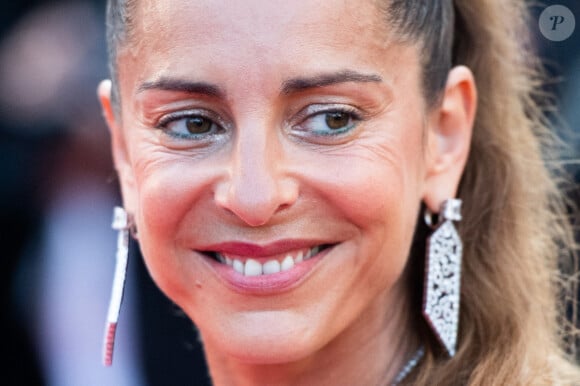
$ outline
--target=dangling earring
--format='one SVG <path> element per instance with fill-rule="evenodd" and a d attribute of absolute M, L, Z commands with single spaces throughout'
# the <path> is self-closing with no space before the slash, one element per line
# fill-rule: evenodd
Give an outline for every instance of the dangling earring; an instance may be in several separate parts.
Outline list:
<path fill-rule="evenodd" d="M 438 221 L 436 225 L 433 224 L 432 214 L 427 210 L 425 214 L 425 220 L 428 225 L 435 229 L 427 241 L 427 259 L 425 273 L 423 314 L 437 337 L 452 358 L 455 354 L 459 320 L 460 286 L 462 251 L 462 242 L 452 221 L 461 221 L 461 199 L 449 199 L 444 202 L 438 215 Z"/>
<path fill-rule="evenodd" d="M 103 364 L 109 367 L 112 363 L 116 329 L 118 319 L 122 300 L 127 269 L 128 258 L 129 232 L 132 226 L 132 220 L 125 210 L 120 207 L 115 207 L 112 225 L 113 229 L 118 231 L 116 258 L 116 263 L 111 296 L 109 306 L 103 346 Z"/>

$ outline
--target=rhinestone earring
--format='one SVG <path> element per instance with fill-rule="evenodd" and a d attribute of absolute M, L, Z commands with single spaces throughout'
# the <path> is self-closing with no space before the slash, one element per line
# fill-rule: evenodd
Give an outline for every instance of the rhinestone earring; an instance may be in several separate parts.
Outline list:
<path fill-rule="evenodd" d="M 129 234 L 132 224 L 131 218 L 123 208 L 119 207 L 115 207 L 113 217 L 112 228 L 118 231 L 116 258 L 116 263 L 111 296 L 109 305 L 103 345 L 103 364 L 109 367 L 112 363 L 116 329 L 122 300 L 127 269 L 128 258 Z"/>
<path fill-rule="evenodd" d="M 450 357 L 454 357 L 456 348 L 459 319 L 460 288 L 462 250 L 462 242 L 452 221 L 461 221 L 461 199 L 450 199 L 443 202 L 436 225 L 433 221 L 433 215 L 427 210 L 425 214 L 426 224 L 435 229 L 427 241 L 427 257 L 425 273 L 423 314 L 439 341 L 443 345 Z"/>

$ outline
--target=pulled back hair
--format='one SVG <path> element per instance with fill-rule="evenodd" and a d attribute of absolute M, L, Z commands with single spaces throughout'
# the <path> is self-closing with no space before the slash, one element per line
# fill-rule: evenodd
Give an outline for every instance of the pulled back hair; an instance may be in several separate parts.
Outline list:
<path fill-rule="evenodd" d="M 580 374 L 569 362 L 575 353 L 578 337 L 574 323 L 563 316 L 566 308 L 576 315 L 577 282 L 560 274 L 565 266 L 577 267 L 573 233 L 566 215 L 566 200 L 555 176 L 560 175 L 556 143 L 540 102 L 545 99 L 542 90 L 543 77 L 539 62 L 532 53 L 528 28 L 529 14 L 524 1 L 424 0 L 390 0 L 383 7 L 388 20 L 402 40 L 418 44 L 422 54 L 425 95 L 429 104 L 435 102 L 444 85 L 440 80 L 452 65 L 467 65 L 475 75 L 478 91 L 478 110 L 474 126 L 470 155 L 459 189 L 459 196 L 464 202 L 464 217 L 458 228 L 464 243 L 462 281 L 460 333 L 456 357 L 450 360 L 440 353 L 437 343 L 430 338 L 426 325 L 419 326 L 430 345 L 425 359 L 412 380 L 413 385 L 448 385 L 455 384 L 484 385 L 579 384 Z"/>
<path fill-rule="evenodd" d="M 118 83 L 117 61 L 120 48 L 126 43 L 133 26 L 133 21 L 134 9 L 136 5 L 136 0 L 107 0 L 106 15 L 106 35 L 108 55 L 108 66 L 112 83 L 112 93 L 111 97 L 115 111 L 120 117 L 120 99 Z"/>
<path fill-rule="evenodd" d="M 577 268 L 573 234 L 567 216 L 565 199 L 559 184 L 557 161 L 559 155 L 541 103 L 543 77 L 539 64 L 530 53 L 528 11 L 523 0 L 375 0 L 401 44 L 417 44 L 422 59 L 424 96 L 429 106 L 436 106 L 444 89 L 448 72 L 454 65 L 466 65 L 474 73 L 478 90 L 478 109 L 474 127 L 470 154 L 459 189 L 459 196 L 464 202 L 463 220 L 458 226 L 464 245 L 461 297 L 461 316 L 457 352 L 454 358 L 448 359 L 421 318 L 420 296 L 416 296 L 417 330 L 424 340 L 426 356 L 407 380 L 412 385 L 551 385 L 579 384 L 580 374 L 572 362 L 578 342 L 577 329 L 564 313 L 566 308 L 576 315 L 577 282 L 561 275 L 563 266 Z M 108 0 L 107 33 L 114 101 L 119 101 L 116 66 L 118 50 L 130 37 L 135 0 Z M 422 277 L 421 254 L 411 254 L 408 269 L 412 277 Z M 425 231 L 420 223 L 416 234 L 423 244 Z"/>

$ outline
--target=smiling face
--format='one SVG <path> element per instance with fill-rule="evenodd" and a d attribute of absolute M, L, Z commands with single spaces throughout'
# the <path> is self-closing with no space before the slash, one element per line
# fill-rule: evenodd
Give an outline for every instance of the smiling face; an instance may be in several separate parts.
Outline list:
<path fill-rule="evenodd" d="M 440 195 L 452 196 L 461 171 L 446 177 L 446 191 L 431 195 L 437 160 L 441 139 L 436 132 L 442 114 L 427 112 L 422 95 L 419 59 L 416 46 L 393 44 L 387 25 L 372 1 L 255 1 L 233 2 L 205 1 L 142 1 L 136 7 L 133 40 L 120 51 L 118 65 L 122 120 L 113 120 L 106 85 L 100 91 L 112 131 L 116 164 L 120 175 L 126 209 L 135 214 L 141 248 L 149 271 L 159 287 L 187 313 L 200 329 L 207 350 L 251 363 L 279 363 L 307 358 L 357 330 L 360 339 L 371 338 L 387 328 L 403 333 L 402 326 L 388 327 L 406 302 L 402 278 L 421 200 L 436 206 Z"/>

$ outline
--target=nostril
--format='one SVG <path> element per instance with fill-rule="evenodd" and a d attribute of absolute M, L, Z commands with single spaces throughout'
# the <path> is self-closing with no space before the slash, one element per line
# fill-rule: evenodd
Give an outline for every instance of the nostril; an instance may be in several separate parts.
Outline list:
<path fill-rule="evenodd" d="M 232 214 L 241 220 L 247 225 L 253 227 L 263 226 L 271 221 L 273 217 L 279 212 L 290 207 L 292 203 L 282 202 L 281 198 L 277 193 L 265 192 L 258 190 L 251 192 L 238 192 L 232 191 L 226 199 L 216 197 L 216 204 L 223 209 L 229 214 Z"/>
<path fill-rule="evenodd" d="M 246 224 L 252 227 L 262 226 L 269 223 L 276 214 L 291 207 L 296 201 L 298 197 L 298 182 L 287 174 L 283 169 L 276 167 L 269 168 L 261 166 L 258 170 L 250 171 L 246 168 L 235 173 L 236 170 L 231 170 L 216 186 L 214 192 L 214 199 L 217 206 L 223 209 L 228 213 L 233 214 Z"/>

